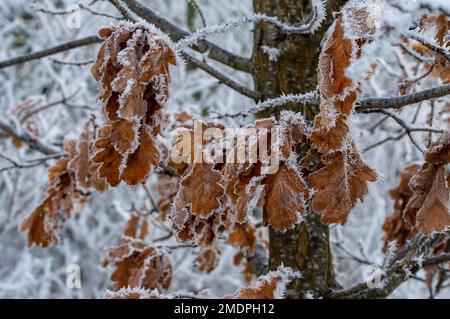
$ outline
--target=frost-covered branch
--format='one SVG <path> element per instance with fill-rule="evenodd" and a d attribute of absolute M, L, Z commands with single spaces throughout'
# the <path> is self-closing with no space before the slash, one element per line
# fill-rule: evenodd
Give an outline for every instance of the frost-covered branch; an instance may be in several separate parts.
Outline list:
<path fill-rule="evenodd" d="M 46 155 L 52 155 L 56 153 L 60 153 L 60 152 L 52 147 L 46 145 L 41 142 L 37 139 L 26 132 L 19 133 L 10 125 L 0 120 L 0 130 L 2 130 L 15 138 L 16 138 L 22 141 L 28 145 L 29 147 Z"/>
<path fill-rule="evenodd" d="M 197 44 L 199 40 L 204 40 L 206 36 L 226 32 L 233 28 L 236 28 L 244 24 L 264 22 L 271 24 L 278 28 L 283 32 L 289 34 L 305 34 L 314 33 L 320 27 L 326 16 L 326 12 L 324 7 L 322 1 L 318 0 L 319 1 L 313 1 L 314 8 L 313 9 L 313 18 L 305 24 L 297 25 L 290 25 L 280 21 L 277 17 L 273 17 L 258 13 L 232 20 L 227 21 L 221 24 L 214 26 L 201 28 L 191 35 L 180 40 L 176 45 L 177 48 L 181 48 Z"/>
<path fill-rule="evenodd" d="M 246 117 L 250 115 L 250 114 L 254 114 L 271 109 L 284 105 L 288 103 L 300 103 L 317 102 L 319 98 L 319 94 L 316 92 L 310 92 L 303 94 L 294 94 L 284 95 L 273 99 L 269 99 L 259 103 L 251 107 L 244 111 L 238 113 L 230 114 L 218 114 L 215 118 L 219 119 L 226 118 Z"/>
<path fill-rule="evenodd" d="M 363 149 L 363 152 L 366 152 L 384 144 L 390 141 L 397 141 L 402 139 L 408 133 L 404 132 L 395 136 L 389 136 L 367 147 Z"/>
<path fill-rule="evenodd" d="M 417 257 L 430 251 L 433 246 L 444 238 L 448 236 L 448 231 L 441 233 L 437 233 L 429 237 L 418 235 L 408 242 L 397 254 L 391 263 L 385 267 L 381 280 L 380 287 L 373 288 L 368 282 L 362 282 L 350 288 L 339 290 L 331 293 L 326 296 L 328 298 L 385 298 L 391 294 L 400 284 L 407 280 L 421 269 L 427 266 L 436 265 L 450 261 L 450 253 L 445 253 L 435 256 L 430 256 L 422 258 Z"/>
<path fill-rule="evenodd" d="M 422 36 L 422 34 L 416 31 L 410 31 L 405 35 L 412 39 L 420 43 L 425 46 L 429 49 L 438 54 L 444 57 L 449 61 L 450 61 L 450 55 L 449 51 L 445 48 L 444 48 L 437 44 L 435 40 L 427 39 L 426 38 Z"/>
<path fill-rule="evenodd" d="M 39 107 L 33 109 L 25 113 L 25 114 L 20 120 L 21 123 L 25 122 L 26 120 L 35 115 L 43 111 L 55 106 L 66 103 L 73 99 L 79 92 L 79 90 L 76 90 L 76 91 L 67 97 L 63 97 L 59 100 L 48 103 Z"/>
<path fill-rule="evenodd" d="M 196 66 L 219 80 L 219 82 L 224 84 L 234 90 L 242 94 L 243 95 L 256 100 L 260 99 L 262 97 L 261 93 L 250 89 L 238 83 L 232 79 L 228 77 L 216 69 L 206 63 L 199 60 L 193 56 L 186 52 L 181 53 L 185 59 L 190 62 Z"/>
<path fill-rule="evenodd" d="M 356 107 L 358 111 L 375 108 L 380 109 L 388 109 L 392 108 L 395 109 L 403 107 L 409 105 L 432 99 L 439 98 L 450 94 L 450 84 L 445 85 L 433 88 L 410 94 L 396 97 L 386 98 L 367 98 L 359 101 Z"/>
<path fill-rule="evenodd" d="M 78 9 L 66 10 L 51 10 L 44 7 L 37 7 L 36 11 L 51 15 L 64 15 L 71 14 L 77 11 Z M 121 18 L 114 16 L 101 12 L 96 11 L 88 6 L 84 5 L 80 3 L 81 4 L 78 4 L 79 9 L 81 9 L 85 10 L 93 15 L 100 16 L 117 20 L 120 20 Z"/>
<path fill-rule="evenodd" d="M 49 56 L 62 52 L 77 48 L 84 46 L 99 43 L 103 41 L 96 36 L 91 36 L 84 38 L 67 42 L 56 46 L 51 48 L 17 57 L 4 61 L 0 61 L 0 69 L 23 63 L 34 60 Z"/>
<path fill-rule="evenodd" d="M 127 19 L 136 20 L 135 16 L 139 17 L 153 24 L 171 37 L 174 41 L 178 41 L 182 39 L 190 36 L 190 33 L 162 17 L 147 7 L 142 5 L 134 0 L 109 0 Z M 208 52 L 208 57 L 221 63 L 231 67 L 237 70 L 250 73 L 251 69 L 251 64 L 249 59 L 238 56 L 212 43 L 205 40 L 201 40 L 192 48 L 202 53 Z"/>
<path fill-rule="evenodd" d="M 0 173 L 1 173 L 8 170 L 15 169 L 21 169 L 32 168 L 43 164 L 49 160 L 57 158 L 59 158 L 65 154 L 56 154 L 43 157 L 27 161 L 23 163 L 21 163 L 10 157 L 0 152 L 0 158 L 4 159 L 6 161 L 10 164 L 9 166 L 1 167 L 0 169 Z"/>
<path fill-rule="evenodd" d="M 196 0 L 188 0 L 190 5 L 194 8 L 199 15 L 202 22 L 203 27 L 206 27 L 206 21 L 205 16 L 199 5 Z"/>

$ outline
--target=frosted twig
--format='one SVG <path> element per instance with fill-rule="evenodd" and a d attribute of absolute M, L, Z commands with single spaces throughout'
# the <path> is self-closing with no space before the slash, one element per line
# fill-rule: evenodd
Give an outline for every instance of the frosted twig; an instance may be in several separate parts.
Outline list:
<path fill-rule="evenodd" d="M 219 80 L 219 82 L 225 84 L 225 85 L 247 97 L 257 100 L 261 98 L 261 93 L 258 92 L 245 87 L 222 73 L 206 63 L 199 60 L 193 56 L 186 52 L 181 53 L 185 59 L 190 62 L 196 66 Z"/>
<path fill-rule="evenodd" d="M 442 47 L 436 43 L 434 43 L 429 39 L 424 38 L 421 33 L 420 33 L 416 31 L 411 31 L 406 34 L 406 36 L 420 43 L 425 46 L 429 49 L 438 54 L 444 57 L 449 61 L 450 61 L 450 55 L 449 51 L 445 48 Z"/>
<path fill-rule="evenodd" d="M 46 145 L 41 142 L 37 139 L 26 132 L 25 131 L 21 133 L 17 132 L 13 127 L 6 123 L 1 120 L 0 121 L 0 130 L 2 130 L 6 132 L 10 135 L 22 141 L 28 145 L 33 149 L 42 153 L 46 155 L 53 155 L 56 153 L 60 153 L 52 147 Z"/>
<path fill-rule="evenodd" d="M 60 104 L 64 104 L 74 98 L 79 92 L 79 90 L 76 90 L 76 91 L 67 97 L 64 97 L 59 100 L 46 104 L 31 110 L 26 113 L 25 114 L 20 120 L 21 123 L 25 122 L 26 120 L 40 112 Z"/>
<path fill-rule="evenodd" d="M 43 164 L 49 160 L 57 158 L 59 158 L 65 154 L 56 154 L 44 157 L 31 160 L 28 161 L 24 163 L 21 163 L 4 154 L 0 152 L 0 158 L 2 158 L 11 164 L 12 165 L 0 168 L 0 173 L 1 173 L 8 170 L 15 169 L 23 169 L 35 167 Z"/>
<path fill-rule="evenodd" d="M 377 108 L 378 109 L 395 109 L 427 100 L 433 99 L 445 96 L 450 94 L 450 84 L 445 85 L 433 88 L 410 94 L 396 97 L 382 98 L 368 98 L 361 100 L 357 103 L 356 110 L 361 111 L 367 109 Z"/>
<path fill-rule="evenodd" d="M 414 132 L 424 132 L 443 133 L 444 131 L 445 130 L 426 127 L 412 127 L 408 125 L 405 121 L 393 113 L 387 110 L 383 109 L 370 109 L 368 110 L 363 110 L 360 112 L 365 113 L 381 113 L 387 115 L 393 119 L 403 128 L 410 139 L 411 141 L 419 151 L 423 152 L 423 150 L 414 138 L 411 133 Z"/>
<path fill-rule="evenodd" d="M 201 19 L 203 27 L 206 27 L 206 20 L 202 10 L 201 9 L 196 0 L 188 0 L 191 5 L 198 13 Z"/>
<path fill-rule="evenodd" d="M 259 103 L 251 107 L 244 111 L 238 113 L 230 114 L 219 114 L 213 118 L 220 119 L 225 118 L 246 117 L 251 114 L 255 114 L 265 110 L 274 108 L 289 103 L 305 103 L 313 101 L 318 101 L 319 97 L 318 92 L 309 92 L 304 94 L 290 94 L 281 96 L 273 99 L 269 99 Z"/>
<path fill-rule="evenodd" d="M 75 8 L 71 10 L 51 10 L 47 8 L 41 7 L 37 7 L 36 11 L 51 15 L 64 15 L 71 14 L 77 11 L 79 9 Z M 78 4 L 78 7 L 92 14 L 92 15 L 101 16 L 117 20 L 120 20 L 121 18 L 104 13 L 96 11 L 92 9 L 88 6 L 82 4 Z"/>
<path fill-rule="evenodd" d="M 176 45 L 177 49 L 194 45 L 198 43 L 198 41 L 205 39 L 205 36 L 226 32 L 233 28 L 236 28 L 244 24 L 253 23 L 266 22 L 273 25 L 282 31 L 289 34 L 304 34 L 313 33 L 318 29 L 325 18 L 326 15 L 322 4 L 322 11 L 319 12 L 319 8 L 316 6 L 313 12 L 313 19 L 305 24 L 299 25 L 290 25 L 282 22 L 277 18 L 258 13 L 232 20 L 227 21 L 221 24 L 214 26 L 201 28 L 191 35 L 180 40 Z M 314 1 L 314 3 L 322 3 L 319 1 Z M 321 22 L 315 22 L 317 18 Z"/>
<path fill-rule="evenodd" d="M 95 60 L 77 61 L 63 61 L 56 59 L 50 59 L 53 63 L 63 65 L 81 66 L 92 64 L 94 61 Z"/>
<path fill-rule="evenodd" d="M 44 50 L 28 54 L 13 58 L 8 60 L 0 61 L 0 69 L 8 67 L 30 61 L 39 59 L 44 57 L 53 55 L 62 52 L 77 48 L 88 45 L 99 43 L 103 41 L 96 36 L 90 36 L 85 38 L 84 38 L 67 42 L 56 46 L 51 48 L 45 49 Z"/>
<path fill-rule="evenodd" d="M 367 152 L 368 151 L 384 144 L 390 141 L 397 141 L 403 138 L 403 137 L 408 133 L 404 132 L 400 134 L 399 135 L 386 137 L 386 138 L 379 141 L 363 149 L 363 152 Z"/>

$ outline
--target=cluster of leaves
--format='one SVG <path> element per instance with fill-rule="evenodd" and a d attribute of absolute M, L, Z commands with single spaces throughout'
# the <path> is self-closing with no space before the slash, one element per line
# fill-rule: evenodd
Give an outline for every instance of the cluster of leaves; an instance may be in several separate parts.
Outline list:
<path fill-rule="evenodd" d="M 417 233 L 428 234 L 445 230 L 450 226 L 450 211 L 448 205 L 450 197 L 450 173 L 445 178 L 445 166 L 450 163 L 450 132 L 445 132 L 425 153 L 425 161 L 422 165 L 416 164 L 412 164 L 406 167 L 400 175 L 400 183 L 398 187 L 390 191 L 390 195 L 394 200 L 394 212 L 392 216 L 388 217 L 384 224 L 383 228 L 385 232 L 385 247 L 387 247 L 388 242 L 396 240 L 399 247 L 403 246 L 407 240 Z"/>
<path fill-rule="evenodd" d="M 289 229 L 301 221 L 301 216 L 305 211 L 304 206 L 309 197 L 307 186 L 296 164 L 295 143 L 308 133 L 300 114 L 284 112 L 279 120 L 271 119 L 261 120 L 242 129 L 246 131 L 252 129 L 257 133 L 261 128 L 279 131 L 281 135 L 279 143 L 280 148 L 272 151 L 280 151 L 281 162 L 277 171 L 273 174 L 264 173 L 264 164 L 260 156 L 255 152 L 254 162 L 239 163 L 236 157 L 232 163 L 224 163 L 223 159 L 215 163 L 196 163 L 195 157 L 207 151 L 209 146 L 218 140 L 203 141 L 201 146 L 192 146 L 192 163 L 187 164 L 168 163 L 176 168 L 180 178 L 178 191 L 173 198 L 173 206 L 169 215 L 174 230 L 180 240 L 203 246 L 211 246 L 220 233 L 229 229 L 229 243 L 244 249 L 249 248 L 249 254 L 253 254 L 256 239 L 255 230 L 248 217 L 258 207 L 263 208 L 264 213 L 263 220 L 265 224 L 280 230 Z M 234 136 L 223 143 L 234 146 L 232 154 L 237 157 L 238 138 Z M 181 150 L 185 141 L 194 139 L 180 139 L 175 143 L 174 150 Z M 181 127 L 180 136 L 186 134 L 193 136 L 193 128 Z M 222 130 L 223 126 L 208 123 L 201 125 Z"/>
<path fill-rule="evenodd" d="M 155 289 L 161 292 L 165 291 L 170 285 L 172 278 L 172 273 L 173 269 L 168 255 L 163 251 L 153 246 L 146 244 L 144 240 L 148 232 L 148 222 L 135 213 L 130 218 L 118 245 L 110 249 L 104 261 L 104 266 L 111 264 L 115 265 L 115 270 L 112 274 L 111 278 L 115 283 L 115 290 L 128 287 L 138 287 L 151 290 Z"/>
<path fill-rule="evenodd" d="M 102 192 L 107 189 L 106 181 L 98 176 L 97 172 L 99 165 L 90 159 L 94 151 L 95 127 L 88 122 L 79 139 L 69 139 L 65 141 L 64 148 L 68 155 L 63 157 L 57 161 L 55 165 L 50 168 L 48 174 L 49 185 L 47 188 L 47 196 L 41 204 L 24 220 L 20 226 L 20 231 L 28 231 L 28 245 L 34 244 L 46 247 L 51 244 L 58 244 L 58 232 L 72 216 L 75 202 L 82 204 L 88 196 L 91 190 Z"/>
<path fill-rule="evenodd" d="M 99 138 L 94 145 L 100 150 L 93 156 L 93 161 L 100 164 L 99 176 L 106 179 L 109 185 L 117 186 L 122 180 L 131 186 L 137 185 L 145 180 L 150 171 L 159 165 L 160 159 L 160 152 L 153 136 L 159 132 L 159 111 L 164 105 L 168 97 L 168 85 L 170 81 L 169 65 L 176 65 L 176 57 L 174 52 L 164 41 L 161 37 L 142 25 L 125 22 L 120 24 L 115 28 L 107 28 L 99 30 L 99 35 L 105 40 L 99 51 L 96 61 L 92 67 L 92 73 L 95 79 L 101 83 L 102 89 L 100 97 L 104 104 L 104 110 L 107 116 L 106 124 L 99 130 Z"/>
<path fill-rule="evenodd" d="M 309 175 L 309 184 L 315 191 L 313 202 L 313 208 L 315 212 L 321 214 L 323 221 L 327 223 L 338 223 L 345 224 L 349 213 L 356 203 L 358 199 L 362 200 L 368 191 L 367 182 L 374 182 L 377 177 L 376 172 L 365 164 L 349 132 L 347 121 L 353 110 L 358 94 L 358 84 L 353 82 L 345 73 L 346 69 L 359 57 L 363 43 L 375 32 L 367 26 L 369 14 L 365 8 L 350 8 L 342 12 L 336 19 L 331 31 L 331 35 L 325 44 L 319 60 L 319 83 L 321 91 L 321 98 L 320 113 L 315 117 L 313 130 L 311 136 L 311 151 L 319 154 L 323 167 Z"/>

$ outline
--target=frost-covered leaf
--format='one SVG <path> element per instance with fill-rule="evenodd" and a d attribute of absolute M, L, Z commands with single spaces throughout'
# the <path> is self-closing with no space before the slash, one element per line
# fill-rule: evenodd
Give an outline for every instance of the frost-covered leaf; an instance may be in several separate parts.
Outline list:
<path fill-rule="evenodd" d="M 128 287 L 138 287 L 148 289 L 156 289 L 161 292 L 166 290 L 170 285 L 172 278 L 172 266 L 168 257 L 164 252 L 160 251 L 154 247 L 146 245 L 143 241 L 128 237 L 124 237 L 119 245 L 110 249 L 104 262 L 104 266 L 110 263 L 117 267 L 111 276 L 111 278 L 115 283 L 115 290 Z"/>
<path fill-rule="evenodd" d="M 376 172 L 365 164 L 362 159 L 355 146 L 353 144 L 349 149 L 322 156 L 322 160 L 325 166 L 313 173 L 309 177 L 309 186 L 314 189 L 313 206 L 313 211 L 322 216 L 322 220 L 326 223 L 338 223 L 345 224 L 349 213 L 356 204 L 359 199 L 361 202 L 368 191 L 367 183 L 375 181 L 377 177 Z"/>
<path fill-rule="evenodd" d="M 254 254 L 256 242 L 256 229 L 249 223 L 239 224 L 237 223 L 234 227 L 234 229 L 230 231 L 228 239 L 228 243 L 241 249 L 241 251 L 247 251 L 250 256 Z"/>
<path fill-rule="evenodd" d="M 267 178 L 266 194 L 264 208 L 265 218 L 265 223 L 270 225 L 275 228 L 283 231 L 292 228 L 303 219 L 300 218 L 305 212 L 305 205 L 310 193 L 306 184 L 300 173 L 296 168 L 285 163 L 283 163 L 276 174 L 268 175 Z"/>
<path fill-rule="evenodd" d="M 209 164 L 193 164 L 181 180 L 180 184 L 180 188 L 174 200 L 174 210 L 180 211 L 186 208 L 193 214 L 203 218 L 207 218 L 213 214 L 216 210 L 220 209 L 221 205 L 221 198 L 224 194 L 224 188 L 222 178 L 222 176 L 219 171 L 215 170 L 213 165 Z"/>
<path fill-rule="evenodd" d="M 420 167 L 420 164 L 411 164 L 404 168 L 404 169 L 400 174 L 400 184 L 395 188 L 390 190 L 389 193 L 394 202 L 394 211 L 391 216 L 387 217 L 383 225 L 383 229 L 384 233 L 383 237 L 384 241 L 383 251 L 386 252 L 390 242 L 396 241 L 397 245 L 396 250 L 400 249 L 406 242 L 409 239 L 416 234 L 415 228 L 406 224 L 403 218 L 403 213 L 409 200 L 413 193 L 409 186 L 410 179 L 412 178 Z"/>
<path fill-rule="evenodd" d="M 410 184 L 413 194 L 405 210 L 404 215 L 405 221 L 410 225 L 416 228 L 420 233 L 429 234 L 435 231 L 440 231 L 450 226 L 450 221 L 449 200 L 450 192 L 445 181 L 445 167 L 441 165 L 434 165 L 429 163 L 425 163 L 411 180 Z"/>

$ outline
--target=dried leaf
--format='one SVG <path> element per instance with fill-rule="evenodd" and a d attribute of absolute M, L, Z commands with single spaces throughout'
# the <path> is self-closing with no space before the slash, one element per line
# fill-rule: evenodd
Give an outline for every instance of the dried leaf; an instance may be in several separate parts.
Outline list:
<path fill-rule="evenodd" d="M 168 256 L 164 253 L 151 246 L 148 246 L 142 241 L 124 236 L 120 245 L 110 249 L 104 262 L 104 266 L 110 263 L 114 264 L 116 268 L 111 277 L 112 280 L 116 282 L 115 286 L 115 290 L 125 287 L 139 287 L 147 289 L 156 289 L 161 292 L 167 289 L 171 283 L 172 275 L 172 266 Z"/>
<path fill-rule="evenodd" d="M 145 129 L 142 129 L 140 135 L 140 143 L 136 151 L 128 156 L 125 163 L 125 166 L 120 177 L 124 181 L 129 185 L 133 186 L 137 185 L 145 180 L 147 176 L 150 171 L 158 166 L 160 161 L 160 153 L 152 137 L 147 133 Z"/>
<path fill-rule="evenodd" d="M 222 206 L 220 200 L 224 193 L 224 188 L 221 173 L 214 169 L 213 165 L 207 164 L 193 164 L 181 180 L 180 184 L 180 188 L 174 200 L 174 210 L 181 210 L 187 207 L 189 208 L 190 213 L 206 218 L 210 216 Z"/>
<path fill-rule="evenodd" d="M 362 201 L 368 191 L 367 182 L 375 181 L 377 177 L 376 172 L 366 165 L 353 144 L 348 150 L 322 156 L 322 161 L 326 165 L 309 176 L 309 186 L 315 190 L 313 201 L 313 209 L 316 213 L 321 215 L 323 222 L 328 223 L 338 223 L 345 224 L 349 213 L 356 203 L 358 199 Z"/>
<path fill-rule="evenodd" d="M 220 253 L 220 252 L 217 248 L 207 247 L 202 247 L 198 256 L 197 255 L 196 264 L 199 271 L 209 273 L 215 269 L 219 261 Z"/>
<path fill-rule="evenodd" d="M 403 216 L 408 225 L 415 227 L 420 233 L 429 234 L 435 231 L 440 231 L 450 226 L 450 213 L 448 205 L 449 201 L 449 191 L 445 181 L 445 167 L 440 165 L 434 165 L 426 162 L 422 167 L 410 181 L 410 187 L 414 194 L 408 203 Z"/>
<path fill-rule="evenodd" d="M 283 162 L 281 166 L 276 174 L 268 175 L 266 179 L 266 195 L 264 208 L 265 216 L 265 223 L 270 225 L 275 228 L 282 231 L 293 228 L 297 223 L 301 222 L 301 217 L 305 212 L 305 204 L 309 197 L 309 192 L 306 184 L 302 177 L 296 168 Z"/>
<path fill-rule="evenodd" d="M 254 254 L 256 243 L 256 229 L 249 223 L 242 224 L 236 224 L 233 231 L 230 232 L 228 239 L 228 244 L 238 247 L 241 251 L 245 252 L 247 251 L 249 256 L 253 256 Z"/>
<path fill-rule="evenodd" d="M 397 249 L 400 249 L 405 244 L 407 240 L 414 236 L 416 232 L 413 227 L 408 226 L 404 221 L 403 216 L 403 212 L 405 209 L 407 204 L 413 193 L 409 186 L 410 180 L 421 166 L 417 164 L 413 164 L 407 166 L 400 174 L 400 181 L 399 186 L 389 191 L 389 193 L 394 202 L 394 213 L 386 219 L 383 225 L 383 229 L 384 233 L 383 238 L 384 240 L 383 251 L 386 252 L 390 242 L 397 240 Z"/>

